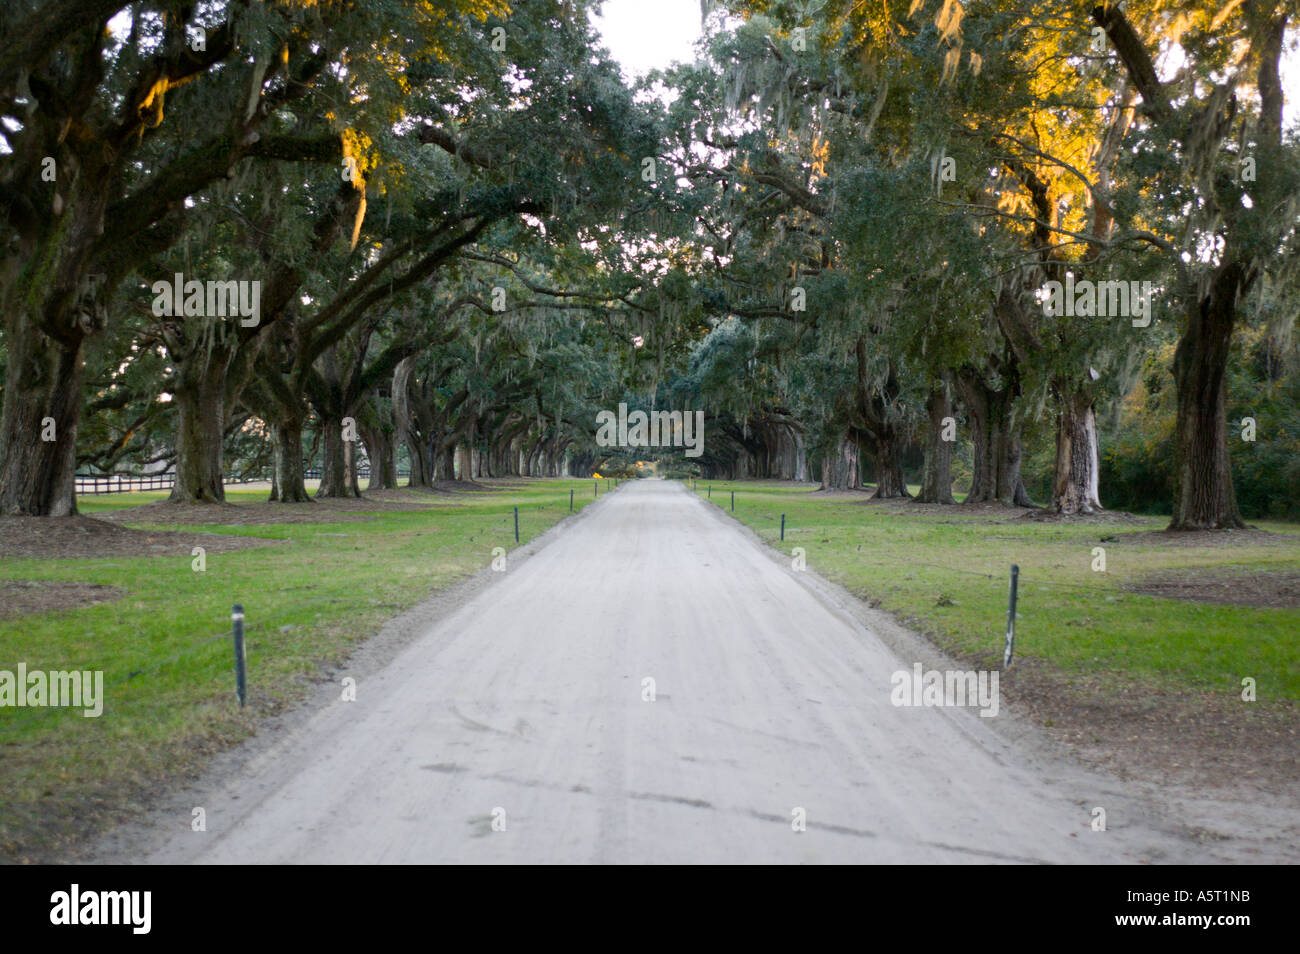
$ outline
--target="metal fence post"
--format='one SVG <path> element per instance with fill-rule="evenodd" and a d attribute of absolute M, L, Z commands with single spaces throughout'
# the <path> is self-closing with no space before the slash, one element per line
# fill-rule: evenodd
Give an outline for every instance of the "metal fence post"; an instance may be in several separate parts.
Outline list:
<path fill-rule="evenodd" d="M 784 540 L 785 526 L 785 514 L 781 514 L 781 518 L 780 535 L 780 539 L 783 543 Z"/>
<path fill-rule="evenodd" d="M 518 507 L 514 506 L 514 532 L 515 542 L 519 544 L 519 524 Z"/>
<path fill-rule="evenodd" d="M 246 679 L 246 649 L 244 633 L 244 612 L 242 604 L 235 604 L 232 609 L 232 614 L 237 692 L 241 708 L 246 705 L 247 692 Z"/>
<path fill-rule="evenodd" d="M 1011 665 L 1013 658 L 1016 610 L 1017 604 L 1019 566 L 1012 564 L 1011 571 L 1006 636 L 1004 654 L 1004 670 Z"/>

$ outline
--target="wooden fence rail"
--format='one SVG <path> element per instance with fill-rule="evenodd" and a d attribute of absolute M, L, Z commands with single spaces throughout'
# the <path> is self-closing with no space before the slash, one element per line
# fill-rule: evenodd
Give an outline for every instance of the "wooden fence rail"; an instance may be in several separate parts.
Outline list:
<path fill-rule="evenodd" d="M 175 484 L 175 473 L 151 475 L 75 475 L 75 491 L 77 495 L 92 495 L 172 488 Z"/>
<path fill-rule="evenodd" d="M 165 489 L 172 489 L 175 485 L 177 475 L 173 473 L 150 475 L 75 475 L 75 491 L 77 495 L 94 495 Z M 225 484 L 236 484 L 270 480 L 269 476 L 225 477 Z M 319 469 L 304 470 L 304 479 L 318 479 L 322 476 Z M 359 480 L 370 480 L 370 470 L 363 469 L 358 472 Z M 409 472 L 398 471 L 396 476 L 400 479 L 409 479 Z"/>

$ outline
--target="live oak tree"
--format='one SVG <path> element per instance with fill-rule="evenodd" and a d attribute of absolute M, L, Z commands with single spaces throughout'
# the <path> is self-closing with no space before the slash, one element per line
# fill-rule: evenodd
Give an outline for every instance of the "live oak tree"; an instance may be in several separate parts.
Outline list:
<path fill-rule="evenodd" d="M 11 122 L 4 138 L 10 151 L 0 172 L 5 248 L 0 287 L 8 355 L 0 431 L 0 512 L 55 516 L 74 512 L 73 476 L 82 385 L 82 345 L 108 322 L 107 301 L 134 267 L 172 246 L 186 228 L 187 199 L 230 174 L 247 158 L 276 159 L 283 143 L 262 133 L 267 121 L 308 93 L 349 45 L 377 30 L 418 31 L 415 25 L 458 16 L 466 4 L 427 4 L 414 13 L 378 0 L 364 3 L 325 2 L 307 6 L 291 3 L 17 3 L 4 6 L 3 34 L 18 39 L 0 52 L 0 112 Z M 166 139 L 177 147 L 156 148 Z"/>
<path fill-rule="evenodd" d="M 1230 347 L 1251 291 L 1274 296 L 1294 283 L 1300 190 L 1295 145 L 1283 141 L 1284 92 L 1280 72 L 1285 33 L 1296 12 L 1294 4 L 1257 0 L 1235 4 L 1102 3 L 1091 7 L 1092 20 L 1106 35 L 1129 82 L 1139 94 L 1138 117 L 1130 136 L 1150 158 L 1144 166 L 1152 199 L 1147 240 L 1166 254 L 1170 291 L 1180 314 L 1182 330 L 1173 365 L 1178 391 L 1176 434 L 1176 485 L 1172 529 L 1219 529 L 1243 527 L 1232 483 L 1225 406 Z M 1171 78 L 1162 78 L 1154 65 L 1161 43 L 1177 40 L 1186 52 L 1186 66 Z"/>
<path fill-rule="evenodd" d="M 379 121 L 350 115 L 344 133 L 345 183 L 326 164 L 324 180 L 310 165 L 332 156 L 330 132 L 312 134 L 310 126 L 282 146 L 283 157 L 299 159 L 300 182 L 283 185 L 278 210 L 306 221 L 306 240 L 295 243 L 278 236 L 268 246 L 264 271 L 275 278 L 273 301 L 265 311 L 249 398 L 270 425 L 276 448 L 273 499 L 290 501 L 307 500 L 299 454 L 310 402 L 318 413 L 327 466 L 321 496 L 357 492 L 353 482 L 343 478 L 341 421 L 413 348 L 411 340 L 381 356 L 370 373 L 339 375 L 339 351 L 394 298 L 433 282 L 460 252 L 514 216 L 527 212 L 548 221 L 554 234 L 589 215 L 607 215 L 616 208 L 619 184 L 630 179 L 622 136 L 637 134 L 635 126 L 604 124 L 623 107 L 631 107 L 621 86 L 607 81 L 613 67 L 581 56 L 589 27 L 572 19 L 559 34 L 550 25 L 551 8 L 538 5 L 531 20 L 511 19 L 503 58 L 486 37 L 468 38 L 481 59 L 472 83 L 447 63 L 420 61 L 403 49 L 400 61 L 413 82 L 385 102 Z M 362 73 L 349 85 L 350 97 L 374 104 L 377 80 Z M 350 355 L 364 363 L 366 350 L 352 346 Z M 382 217 L 367 212 L 368 204 L 384 209 Z"/>
<path fill-rule="evenodd" d="M 1100 510 L 1098 406 L 1126 393 L 1143 353 L 1159 345 L 1161 331 L 1133 329 L 1124 318 L 1044 314 L 1041 288 L 1047 280 L 1148 281 L 1161 292 L 1152 309 L 1174 306 L 1185 324 L 1176 362 L 1179 391 L 1179 482 L 1173 527 L 1238 526 L 1224 437 L 1223 383 L 1231 337 L 1249 290 L 1266 311 L 1294 281 L 1295 151 L 1282 142 L 1279 58 L 1289 14 L 1288 4 L 1059 4 L 921 0 L 897 7 L 830 0 L 823 4 L 739 1 L 728 6 L 749 21 L 727 40 L 733 103 L 743 103 L 764 133 L 746 151 L 743 133 L 711 140 L 732 150 L 734 181 L 770 187 L 766 211 L 777 222 L 791 205 L 816 218 L 819 244 L 830 247 L 866 312 L 856 344 L 859 369 L 879 367 L 884 375 L 839 405 L 856 416 L 849 426 L 880 444 L 873 405 L 887 404 L 902 370 L 928 378 L 930 430 L 954 391 L 975 447 L 975 477 L 968 499 L 1029 503 L 1020 476 L 1023 426 L 1050 405 L 1055 413 L 1057 450 L 1050 506 L 1066 515 Z M 933 341 L 926 328 L 935 321 L 908 302 L 927 282 L 923 267 L 887 256 L 899 238 L 986 294 L 954 344 L 918 355 L 908 342 Z M 911 216 L 884 191 L 844 187 L 858 170 L 901 171 L 924 156 L 930 159 L 935 196 L 909 200 L 964 209 L 985 247 L 968 258 L 929 236 L 953 223 L 940 216 Z M 886 210 L 904 228 L 853 229 L 853 200 Z M 1187 64 L 1169 80 L 1159 77 L 1152 62 L 1159 45 L 1177 44 Z M 877 271 L 903 295 L 894 301 L 871 290 Z M 835 341 L 835 321 L 821 319 L 818 334 Z M 985 338 L 983 357 L 965 346 Z M 779 274 L 781 261 L 769 258 L 763 266 Z M 944 456 L 930 439 L 929 460 Z"/>
<path fill-rule="evenodd" d="M 1177 529 L 1240 527 L 1230 465 L 1244 461 L 1228 423 L 1248 412 L 1254 377 L 1232 355 L 1285 339 L 1294 314 L 1300 155 L 1282 120 L 1281 58 L 1296 27 L 1293 1 L 910 0 L 899 4 L 733 0 L 708 19 L 703 58 L 630 87 L 601 53 L 584 2 L 212 2 L 11 2 L 0 10 L 0 192 L 3 409 L 0 413 L 0 512 L 72 514 L 74 467 L 175 466 L 174 501 L 221 503 L 230 468 L 273 471 L 274 500 L 305 501 L 304 458 L 322 463 L 321 497 L 357 494 L 362 446 L 376 486 L 394 487 L 399 453 L 409 456 L 416 486 L 459 477 L 558 473 L 627 460 L 594 442 L 594 414 L 620 404 L 708 411 L 703 473 L 821 480 L 839 489 L 874 480 L 877 497 L 907 497 L 907 468 L 920 467 L 921 501 L 951 503 L 954 449 L 969 445 L 973 474 L 966 500 L 1027 505 L 1026 459 L 1037 454 L 1047 506 L 1064 515 L 1099 512 L 1106 416 L 1167 348 L 1173 352 Z M 1044 309 L 1047 283 L 1150 282 L 1150 323 Z M 260 282 L 259 319 L 155 307 L 154 283 L 182 279 Z"/>
<path fill-rule="evenodd" d="M 106 300 L 136 263 L 174 242 L 184 220 L 183 199 L 223 176 L 254 151 L 265 119 L 311 86 L 328 61 L 310 36 L 327 34 L 338 13 L 334 4 L 309 14 L 291 5 L 217 5 L 198 14 L 192 6 L 164 3 L 133 3 L 125 37 L 109 32 L 108 20 L 127 5 L 99 3 L 5 5 L 3 33 L 18 39 L 0 53 L 0 111 L 13 122 L 4 135 L 10 150 L 0 174 L 5 252 L 0 283 L 8 355 L 0 429 L 0 512 L 38 515 L 75 513 L 73 478 L 82 387 L 82 344 L 108 322 Z M 186 86 L 214 88 L 208 102 L 218 120 L 191 127 L 189 143 L 164 163 L 143 170 L 132 162 L 155 140 L 169 115 L 164 105 Z"/>

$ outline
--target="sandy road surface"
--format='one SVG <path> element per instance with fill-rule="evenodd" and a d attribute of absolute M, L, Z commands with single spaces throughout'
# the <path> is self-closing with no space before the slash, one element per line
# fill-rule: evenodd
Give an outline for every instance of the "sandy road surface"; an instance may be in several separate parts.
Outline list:
<path fill-rule="evenodd" d="M 631 482 L 564 528 L 532 558 L 512 568 L 357 686 L 357 700 L 320 707 L 229 776 L 185 795 L 207 811 L 207 831 L 197 833 L 175 815 L 134 858 L 162 862 L 847 862 L 1132 861 L 1188 853 L 1167 851 L 1175 836 L 1112 815 L 1107 833 L 1091 832 L 1089 808 L 1100 795 L 1081 776 L 1024 756 L 971 710 L 896 707 L 890 702 L 891 673 L 912 667 L 754 542 L 741 528 L 674 482 Z M 791 830 L 796 807 L 806 812 L 806 832 Z M 644 678 L 655 679 L 656 700 L 642 701 Z M 504 832 L 492 829 L 495 809 L 504 809 Z"/>

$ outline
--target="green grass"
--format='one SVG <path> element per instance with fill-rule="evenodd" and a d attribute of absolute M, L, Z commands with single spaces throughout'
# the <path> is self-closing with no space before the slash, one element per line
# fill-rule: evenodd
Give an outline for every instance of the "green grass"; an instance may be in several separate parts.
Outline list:
<path fill-rule="evenodd" d="M 103 670 L 105 709 L 98 719 L 67 709 L 0 708 L 0 856 L 15 860 L 45 856 L 94 824 L 97 810 L 110 808 L 169 774 L 195 769 L 210 752 L 250 732 L 256 714 L 273 711 L 301 697 L 322 666 L 339 663 L 354 645 L 377 632 L 382 623 L 424 598 L 490 564 L 494 547 L 514 548 L 512 507 L 519 506 L 521 543 L 526 543 L 569 514 L 569 489 L 575 489 L 575 510 L 593 502 L 591 480 L 520 480 L 518 485 L 480 492 L 419 498 L 429 509 L 361 512 L 361 518 L 305 524 L 159 526 L 154 529 L 253 536 L 285 542 L 255 549 L 206 553 L 206 571 L 195 572 L 190 554 L 95 559 L 7 560 L 0 562 L 0 579 L 80 581 L 119 587 L 126 595 L 115 603 L 0 620 L 0 668 Z M 235 699 L 230 613 L 235 602 L 245 606 L 251 707 L 241 712 Z M 163 499 L 165 491 L 82 499 L 79 509 L 88 515 Z M 231 503 L 262 503 L 265 490 L 231 490 Z"/>
<path fill-rule="evenodd" d="M 1214 567 L 1240 572 L 1300 569 L 1300 526 L 1259 522 L 1257 527 L 1283 536 L 1280 545 L 1173 546 L 1125 541 L 1133 535 L 1165 528 L 1168 518 L 1138 518 L 1136 523 L 1008 521 L 946 507 L 942 512 L 909 512 L 891 504 L 839 500 L 788 484 L 712 481 L 712 503 L 729 511 L 731 490 L 736 490 L 736 518 L 781 550 L 804 547 L 809 567 L 927 632 L 941 648 L 967 659 L 999 665 L 1004 641 L 1010 565 L 1020 565 L 1016 658 L 1041 660 L 1060 670 L 1240 696 L 1242 677 L 1256 678 L 1259 703 L 1300 702 L 1300 610 L 1197 603 L 1126 592 L 1125 584 L 1162 571 Z M 1105 548 L 1106 572 L 1093 571 L 1093 547 Z M 786 514 L 785 542 L 779 543 L 780 514 Z M 695 492 L 704 497 L 708 482 L 698 480 Z"/>

